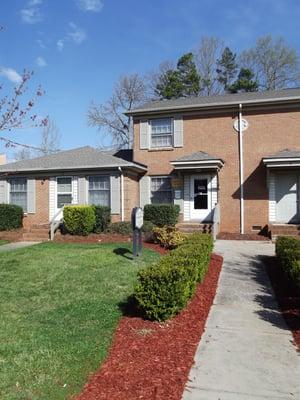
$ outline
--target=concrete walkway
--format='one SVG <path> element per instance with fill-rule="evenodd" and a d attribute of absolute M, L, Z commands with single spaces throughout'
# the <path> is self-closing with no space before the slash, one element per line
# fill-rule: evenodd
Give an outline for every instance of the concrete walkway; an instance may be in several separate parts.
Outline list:
<path fill-rule="evenodd" d="M 41 242 L 31 242 L 21 241 L 23 242 L 18 242 L 8 243 L 0 246 L 0 252 L 11 251 L 23 248 L 32 246 Z"/>
<path fill-rule="evenodd" d="M 183 400 L 238 400 L 287 399 L 300 400 L 300 356 L 292 342 L 292 336 L 285 323 L 280 313 L 262 263 L 262 258 L 274 255 L 274 245 L 267 242 L 223 241 L 217 241 L 215 251 L 224 256 L 224 262 L 216 297 L 208 318 L 205 332 L 198 347 L 195 357 L 195 363 L 190 372 L 190 376 L 183 395 Z"/>

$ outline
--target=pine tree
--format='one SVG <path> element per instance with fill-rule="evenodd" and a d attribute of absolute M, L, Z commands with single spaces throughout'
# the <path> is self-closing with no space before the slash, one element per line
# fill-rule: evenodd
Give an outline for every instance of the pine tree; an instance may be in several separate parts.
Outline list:
<path fill-rule="evenodd" d="M 185 54 L 178 60 L 176 69 L 167 71 L 161 75 L 155 89 L 155 93 L 162 99 L 175 99 L 181 97 L 186 97 L 194 95 L 198 95 L 200 90 L 200 78 L 198 73 L 194 62 L 192 53 Z"/>
<path fill-rule="evenodd" d="M 253 92 L 258 91 L 259 85 L 258 81 L 254 78 L 254 73 L 249 69 L 245 68 L 241 68 L 237 79 L 233 84 L 228 87 L 229 92 L 233 93 L 244 92 Z"/>
<path fill-rule="evenodd" d="M 228 89 L 233 79 L 236 75 L 238 66 L 236 60 L 236 54 L 232 52 L 229 48 L 230 47 L 225 47 L 220 59 L 218 60 L 217 61 L 217 67 L 216 71 L 218 76 L 217 78 L 219 82 L 223 85 L 225 91 L 226 91 L 230 90 Z"/>

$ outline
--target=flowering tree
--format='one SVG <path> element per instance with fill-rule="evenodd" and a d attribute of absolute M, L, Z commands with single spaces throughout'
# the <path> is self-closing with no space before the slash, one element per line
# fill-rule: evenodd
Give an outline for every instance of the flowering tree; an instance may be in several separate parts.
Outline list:
<path fill-rule="evenodd" d="M 28 89 L 28 84 L 33 74 L 31 71 L 24 70 L 22 75 L 13 90 L 12 94 L 0 96 L 0 140 L 5 143 L 5 147 L 13 147 L 20 146 L 24 148 L 30 148 L 40 150 L 40 149 L 28 144 L 16 142 L 11 136 L 12 131 L 19 128 L 42 127 L 47 125 L 48 118 L 39 119 L 36 114 L 33 113 L 33 109 L 39 97 L 40 97 L 45 93 L 39 85 L 31 97 L 26 99 L 26 93 Z M 0 95 L 4 88 L 3 84 L 0 83 Z"/>

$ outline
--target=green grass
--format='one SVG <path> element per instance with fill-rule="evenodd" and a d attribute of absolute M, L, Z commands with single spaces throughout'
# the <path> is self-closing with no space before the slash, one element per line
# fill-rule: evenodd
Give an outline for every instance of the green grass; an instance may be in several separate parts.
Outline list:
<path fill-rule="evenodd" d="M 0 246 L 6 244 L 10 242 L 6 240 L 1 240 L 0 238 Z"/>
<path fill-rule="evenodd" d="M 118 304 L 126 299 L 132 293 L 138 269 L 157 259 L 159 255 L 145 248 L 142 257 L 136 261 L 131 260 L 130 246 L 126 244 L 81 245 L 71 244 L 45 243 L 33 247 L 0 254 L 0 400 L 54 400 L 67 399 L 72 395 L 80 392 L 90 373 L 96 370 L 105 357 L 121 314 Z"/>

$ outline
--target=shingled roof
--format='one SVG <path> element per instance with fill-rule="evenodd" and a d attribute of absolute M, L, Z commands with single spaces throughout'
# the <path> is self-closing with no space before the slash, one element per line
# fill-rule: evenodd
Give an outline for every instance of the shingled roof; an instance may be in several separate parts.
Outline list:
<path fill-rule="evenodd" d="M 88 146 L 83 147 L 59 152 L 54 154 L 6 164 L 0 166 L 0 172 L 21 172 L 40 171 L 63 170 L 76 170 L 106 168 L 129 167 L 140 170 L 146 170 L 146 166 L 136 163 L 132 161 L 132 150 L 104 151 Z"/>
<path fill-rule="evenodd" d="M 300 150 L 296 150 L 284 149 L 274 154 L 270 155 L 264 158 L 269 159 L 273 159 L 290 158 L 300 158 Z"/>
<path fill-rule="evenodd" d="M 231 94 L 208 96 L 193 96 L 171 100 L 164 100 L 148 102 L 141 106 L 127 112 L 128 115 L 136 115 L 148 113 L 153 113 L 157 112 L 195 109 L 210 108 L 216 108 L 233 106 L 237 106 L 241 103 L 244 105 L 250 105 L 281 102 L 300 101 L 300 88 L 291 88 L 291 89 L 257 92 L 251 92 Z"/>
<path fill-rule="evenodd" d="M 201 161 L 218 160 L 219 158 L 220 157 L 213 156 L 207 153 L 202 151 L 200 151 L 187 155 L 183 156 L 173 161 L 176 162 L 182 162 L 197 161 Z"/>

